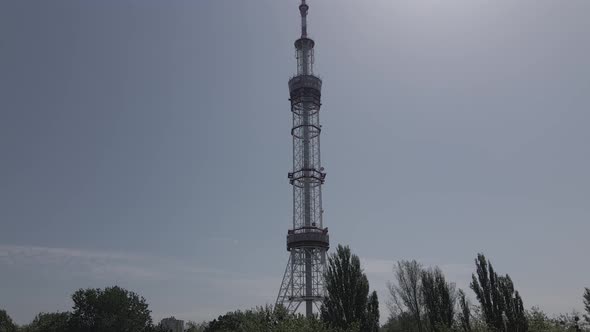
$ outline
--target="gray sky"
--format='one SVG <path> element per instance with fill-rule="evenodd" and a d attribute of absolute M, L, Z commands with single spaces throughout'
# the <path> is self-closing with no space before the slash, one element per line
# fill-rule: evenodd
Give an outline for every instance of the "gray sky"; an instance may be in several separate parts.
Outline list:
<path fill-rule="evenodd" d="M 170 315 L 193 320 L 211 319 L 227 311 L 274 302 L 287 259 L 285 235 L 291 219 L 291 190 L 286 176 L 292 163 L 287 79 L 295 72 L 293 42 L 298 35 L 297 0 L 99 1 L 4 1 L 0 3 L 0 305 L 19 323 L 27 323 L 40 311 L 69 310 L 70 296 L 77 288 L 120 285 L 145 296 L 156 318 Z M 590 287 L 589 243 L 590 225 L 590 130 L 590 45 L 589 0 L 369 0 L 314 0 L 310 2 L 310 33 L 316 41 L 316 70 L 324 80 L 322 157 L 328 176 L 324 191 L 325 224 L 330 228 L 332 244 L 347 244 L 360 256 L 373 288 L 378 290 L 385 318 L 386 286 L 395 259 L 416 259 L 427 265 L 438 264 L 458 286 L 466 289 L 477 252 L 485 252 L 500 273 L 510 273 L 527 306 L 537 305 L 552 314 L 581 308 L 583 287 Z"/>

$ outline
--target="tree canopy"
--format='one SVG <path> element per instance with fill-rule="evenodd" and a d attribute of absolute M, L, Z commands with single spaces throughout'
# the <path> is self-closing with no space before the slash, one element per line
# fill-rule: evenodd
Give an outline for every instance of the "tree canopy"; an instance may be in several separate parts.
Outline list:
<path fill-rule="evenodd" d="M 587 314 L 585 316 L 586 321 L 589 323 L 590 323 L 590 288 L 585 288 L 584 299 L 585 310 Z"/>
<path fill-rule="evenodd" d="M 421 279 L 423 268 L 421 264 L 414 260 L 411 261 L 403 260 L 398 261 L 394 273 L 394 282 L 388 284 L 391 299 L 390 308 L 392 315 L 397 317 L 397 324 L 404 327 L 408 331 L 423 331 L 423 319 L 422 283 Z"/>
<path fill-rule="evenodd" d="M 284 332 L 340 332 L 340 330 L 335 330 L 328 327 L 322 322 L 315 318 L 307 318 L 301 315 L 289 315 L 284 308 L 280 307 L 273 309 L 269 307 L 259 308 L 252 310 L 229 312 L 212 321 L 204 328 L 204 332 L 240 332 L 261 331 Z"/>
<path fill-rule="evenodd" d="M 16 332 L 17 328 L 12 319 L 5 310 L 0 310 L 0 332 Z"/>
<path fill-rule="evenodd" d="M 30 324 L 21 328 L 21 331 L 26 332 L 62 332 L 70 330 L 70 313 L 66 312 L 59 312 L 55 313 L 39 313 Z"/>
<path fill-rule="evenodd" d="M 367 307 L 367 317 L 366 332 L 378 332 L 380 328 L 379 300 L 378 299 L 377 292 L 373 291 L 369 297 Z"/>
<path fill-rule="evenodd" d="M 487 261 L 483 254 L 479 254 L 475 261 L 476 265 L 476 274 L 472 275 L 471 289 L 475 292 L 477 298 L 480 303 L 483 316 L 488 327 L 500 331 L 509 331 L 520 332 L 528 330 L 528 324 L 524 309 L 523 302 L 519 294 L 515 289 L 512 281 L 509 275 L 499 276 L 494 270 L 491 262 Z"/>
<path fill-rule="evenodd" d="M 455 307 L 456 297 L 454 284 L 447 282 L 440 268 L 436 267 L 431 269 L 422 271 L 421 277 L 422 283 L 422 298 L 426 317 L 431 330 L 436 332 L 452 328 L 455 316 Z"/>
<path fill-rule="evenodd" d="M 367 305 L 369 290 L 369 285 L 368 280 L 361 267 L 359 257 L 353 254 L 348 246 L 339 245 L 335 253 L 331 254 L 329 257 L 325 280 L 327 295 L 321 308 L 321 319 L 331 327 L 344 329 L 348 329 L 352 327 L 356 324 L 359 326 L 366 326 L 367 320 Z"/>
<path fill-rule="evenodd" d="M 458 320 L 461 331 L 466 332 L 471 332 L 472 329 L 471 324 L 471 312 L 469 300 L 468 300 L 464 291 L 460 289 L 458 292 L 459 305 L 461 310 L 458 316 Z"/>
<path fill-rule="evenodd" d="M 71 325 L 74 331 L 97 332 L 105 331 L 120 332 L 136 331 L 138 332 L 149 331 L 153 329 L 152 322 L 148 305 L 143 297 L 119 287 L 117 286 L 103 289 L 81 289 L 77 291 L 71 296 L 74 303 L 71 319 Z"/>

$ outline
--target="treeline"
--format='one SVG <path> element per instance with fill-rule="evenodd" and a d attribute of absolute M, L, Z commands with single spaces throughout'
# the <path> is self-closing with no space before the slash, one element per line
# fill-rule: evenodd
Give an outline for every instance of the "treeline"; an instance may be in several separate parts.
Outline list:
<path fill-rule="evenodd" d="M 497 274 L 491 262 L 481 253 L 475 260 L 475 269 L 469 287 L 477 303 L 471 303 L 465 291 L 456 288 L 455 284 L 447 280 L 441 269 L 437 267 L 426 267 L 415 261 L 400 261 L 395 264 L 392 281 L 388 283 L 389 297 L 387 302 L 389 313 L 386 325 L 380 326 L 379 300 L 376 292 L 370 292 L 369 282 L 364 272 L 359 258 L 347 246 L 338 246 L 335 252 L 329 255 L 327 270 L 325 274 L 326 296 L 319 314 L 311 318 L 290 314 L 282 307 L 260 307 L 250 310 L 229 312 L 209 322 L 198 323 L 188 322 L 186 332 L 215 332 L 219 331 L 238 332 L 262 331 L 283 332 L 494 332 L 547 332 L 590 331 L 590 289 L 586 288 L 582 300 L 585 306 L 585 314 L 564 314 L 550 318 L 538 308 L 525 309 L 524 302 L 509 274 Z M 5 311 L 0 310 L 0 332 L 165 332 L 162 328 L 153 323 L 148 305 L 143 297 L 119 287 L 112 287 L 103 289 L 80 289 L 72 295 L 73 307 L 71 312 L 39 313 L 29 325 L 17 326 Z"/>
<path fill-rule="evenodd" d="M 29 325 L 17 326 L 4 310 L 0 310 L 0 332 L 111 332 L 135 331 L 152 332 L 163 332 L 163 330 L 153 324 L 150 311 L 144 298 L 135 293 L 116 286 L 103 289 L 81 289 L 75 292 L 71 297 L 74 304 L 71 312 L 39 313 Z"/>
<path fill-rule="evenodd" d="M 590 331 L 590 289 L 586 288 L 583 298 L 587 313 L 582 320 L 579 314 L 573 313 L 550 318 L 538 308 L 534 307 L 525 311 L 523 300 L 509 275 L 501 275 L 496 272 L 491 262 L 481 253 L 475 260 L 475 269 L 469 287 L 478 303 L 471 304 L 465 292 L 456 288 L 454 283 L 447 281 L 441 269 L 437 267 L 426 268 L 416 261 L 398 261 L 394 270 L 394 280 L 388 284 L 390 299 L 389 305 L 390 315 L 388 321 L 380 330 L 390 332 L 445 332 L 449 331 L 472 332 L 529 332 Z"/>

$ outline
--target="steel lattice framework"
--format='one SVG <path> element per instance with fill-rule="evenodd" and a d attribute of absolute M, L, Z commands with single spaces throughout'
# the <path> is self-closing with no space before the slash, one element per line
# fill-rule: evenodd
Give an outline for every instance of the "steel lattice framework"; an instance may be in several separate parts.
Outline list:
<path fill-rule="evenodd" d="M 313 74 L 314 52 L 315 42 L 307 36 L 307 15 L 309 6 L 302 0 L 300 7 L 302 36 L 295 43 L 297 63 L 297 75 L 289 80 L 290 99 L 293 122 L 291 133 L 293 140 L 293 171 L 288 174 L 293 190 L 293 228 L 288 231 L 287 240 L 287 249 L 290 254 L 276 304 L 285 306 L 289 312 L 296 312 L 304 301 L 306 316 L 313 316 L 313 306 L 319 307 L 325 295 L 323 276 L 326 264 L 326 253 L 329 247 L 328 229 L 323 227 L 323 215 L 321 190 L 326 176 L 320 160 L 320 140 L 321 126 L 319 120 L 322 80 Z"/>

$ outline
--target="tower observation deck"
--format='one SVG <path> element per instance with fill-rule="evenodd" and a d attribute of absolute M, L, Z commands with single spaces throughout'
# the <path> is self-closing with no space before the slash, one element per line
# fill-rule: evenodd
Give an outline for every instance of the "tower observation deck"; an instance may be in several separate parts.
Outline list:
<path fill-rule="evenodd" d="M 291 131 L 293 142 L 293 170 L 287 174 L 293 189 L 293 224 L 287 235 L 287 249 L 290 255 L 277 299 L 276 304 L 282 305 L 290 312 L 296 312 L 302 303 L 305 303 L 305 312 L 308 317 L 312 315 L 314 305 L 318 310 L 325 294 L 323 276 L 326 264 L 326 253 L 329 247 L 328 229 L 324 228 L 321 190 L 326 176 L 320 160 L 320 140 L 321 126 L 319 121 L 322 81 L 313 72 L 315 42 L 307 35 L 307 16 L 309 8 L 305 0 L 301 0 L 299 8 L 301 16 L 301 37 L 295 41 L 297 65 L 297 74 L 288 81 L 293 125 Z"/>

